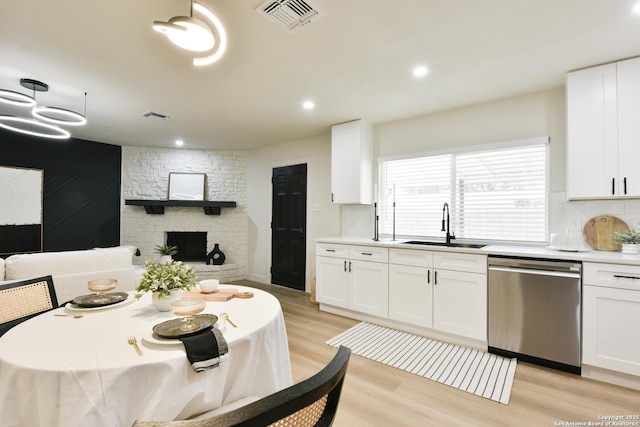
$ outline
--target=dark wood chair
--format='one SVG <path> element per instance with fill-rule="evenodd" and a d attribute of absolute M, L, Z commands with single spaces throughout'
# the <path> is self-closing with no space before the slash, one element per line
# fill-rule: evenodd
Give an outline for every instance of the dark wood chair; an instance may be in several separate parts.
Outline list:
<path fill-rule="evenodd" d="M 136 421 L 132 427 L 228 427 L 233 426 L 252 427 L 279 426 L 316 427 L 331 426 L 335 417 L 351 351 L 348 347 L 341 346 L 332 360 L 328 365 L 315 375 L 301 382 L 275 393 L 236 409 L 209 417 L 205 414 L 201 415 L 196 419 L 181 421 L 162 422 Z M 210 412 L 214 414 L 224 411 L 224 407 Z"/>
<path fill-rule="evenodd" d="M 51 310 L 58 307 L 58 303 L 54 288 L 52 276 L 47 276 L 43 277 L 19 281 L 6 284 L 0 285 L 0 336 L 16 325 L 43 312 Z"/>

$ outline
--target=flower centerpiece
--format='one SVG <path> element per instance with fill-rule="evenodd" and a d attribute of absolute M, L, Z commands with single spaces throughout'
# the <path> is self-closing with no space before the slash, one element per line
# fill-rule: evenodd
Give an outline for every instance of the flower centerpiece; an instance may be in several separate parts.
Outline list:
<path fill-rule="evenodd" d="M 621 232 L 614 232 L 611 236 L 614 241 L 622 246 L 622 252 L 628 254 L 638 254 L 638 244 L 640 244 L 640 231 L 632 228 Z"/>
<path fill-rule="evenodd" d="M 194 287 L 196 283 L 196 275 L 192 266 L 185 265 L 180 261 L 170 260 L 163 264 L 159 263 L 154 263 L 147 260 L 145 264 L 145 268 L 140 281 L 136 289 L 136 294 L 135 296 L 138 300 L 144 292 L 153 292 L 152 299 L 159 311 L 169 311 L 171 302 L 176 299 L 180 299 L 182 291 L 187 291 Z"/>

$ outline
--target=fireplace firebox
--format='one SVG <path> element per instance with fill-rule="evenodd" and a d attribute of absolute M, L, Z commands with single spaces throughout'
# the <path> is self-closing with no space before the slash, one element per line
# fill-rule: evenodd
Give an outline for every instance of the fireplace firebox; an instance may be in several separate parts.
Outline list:
<path fill-rule="evenodd" d="M 174 260 L 182 261 L 205 262 L 207 251 L 207 232 L 179 232 L 173 231 L 171 232 L 166 232 L 167 236 L 167 245 L 172 246 L 176 246 L 178 250 L 177 254 L 173 255 Z"/>

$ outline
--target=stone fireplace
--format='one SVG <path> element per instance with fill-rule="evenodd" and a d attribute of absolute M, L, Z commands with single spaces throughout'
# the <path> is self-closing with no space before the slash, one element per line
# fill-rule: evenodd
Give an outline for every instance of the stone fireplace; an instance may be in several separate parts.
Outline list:
<path fill-rule="evenodd" d="M 181 259 L 194 267 L 199 280 L 215 278 L 225 283 L 246 278 L 248 234 L 248 223 L 246 211 L 246 153 L 237 151 L 190 150 L 141 147 L 123 147 L 122 180 L 121 243 L 137 246 L 142 254 L 134 257 L 134 263 L 142 267 L 146 260 L 156 261 L 159 257 L 154 248 L 165 243 L 178 246 L 180 252 L 175 259 Z M 143 206 L 125 205 L 125 199 L 167 200 L 168 178 L 171 172 L 205 173 L 207 177 L 205 189 L 205 201 L 236 201 L 237 207 L 221 209 L 220 215 L 210 215 L 205 213 L 202 208 L 179 206 L 166 207 L 163 214 L 147 214 Z M 206 254 L 214 248 L 215 243 L 219 243 L 220 249 L 227 255 L 223 265 L 206 265 Z M 180 233 L 177 237 L 170 233 Z"/>

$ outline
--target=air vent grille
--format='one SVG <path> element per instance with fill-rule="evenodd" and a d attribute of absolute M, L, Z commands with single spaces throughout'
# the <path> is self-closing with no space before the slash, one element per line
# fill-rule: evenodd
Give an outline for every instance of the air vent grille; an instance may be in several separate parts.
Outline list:
<path fill-rule="evenodd" d="M 141 115 L 146 118 L 150 118 L 156 120 L 162 121 L 164 122 L 169 121 L 173 119 L 173 117 L 159 113 L 158 113 L 151 111 L 147 111 L 141 114 Z"/>
<path fill-rule="evenodd" d="M 325 15 L 320 11 L 308 0 L 267 0 L 256 10 L 290 33 L 294 33 L 298 31 L 309 24 L 314 20 Z"/>

